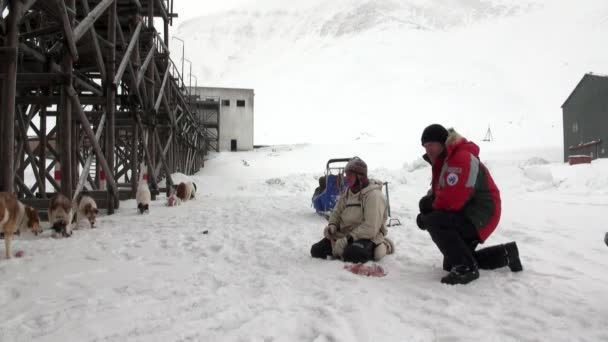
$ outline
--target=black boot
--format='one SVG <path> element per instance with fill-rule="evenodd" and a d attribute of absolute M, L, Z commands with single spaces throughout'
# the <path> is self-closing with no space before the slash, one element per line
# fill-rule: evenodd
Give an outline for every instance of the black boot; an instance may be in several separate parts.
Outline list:
<path fill-rule="evenodd" d="M 508 266 L 512 272 L 519 272 L 523 270 L 523 267 L 520 260 L 517 246 L 515 242 L 511 242 L 504 245 L 508 261 Z"/>
<path fill-rule="evenodd" d="M 466 284 L 470 282 L 479 278 L 479 274 L 478 270 L 477 265 L 472 266 L 460 265 L 452 268 L 449 274 L 441 279 L 441 283 L 452 285 L 461 284 Z"/>
<path fill-rule="evenodd" d="M 451 263 L 449 261 L 445 256 L 443 259 L 443 263 L 442 267 L 444 271 L 449 272 L 451 271 L 452 267 Z"/>

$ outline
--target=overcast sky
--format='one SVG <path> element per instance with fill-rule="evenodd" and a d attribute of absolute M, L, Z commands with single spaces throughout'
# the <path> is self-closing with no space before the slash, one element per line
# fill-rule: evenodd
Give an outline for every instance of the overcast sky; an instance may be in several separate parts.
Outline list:
<path fill-rule="evenodd" d="M 190 0 L 174 0 L 174 12 L 178 14 L 178 20 L 174 21 L 175 29 L 180 22 L 195 17 L 233 8 L 239 4 L 248 2 L 248 0 L 214 0 L 210 1 Z"/>

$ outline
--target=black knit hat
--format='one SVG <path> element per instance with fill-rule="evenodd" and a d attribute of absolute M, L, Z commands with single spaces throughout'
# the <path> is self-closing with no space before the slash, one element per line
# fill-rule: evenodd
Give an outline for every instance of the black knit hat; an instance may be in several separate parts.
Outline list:
<path fill-rule="evenodd" d="M 353 157 L 346 165 L 344 169 L 345 172 L 350 172 L 361 175 L 366 176 L 367 176 L 367 166 L 365 162 L 361 159 L 358 157 Z"/>
<path fill-rule="evenodd" d="M 437 142 L 443 144 L 446 142 L 448 135 L 448 131 L 442 126 L 438 124 L 432 124 L 425 128 L 422 134 L 421 141 L 422 145 L 428 142 Z"/>

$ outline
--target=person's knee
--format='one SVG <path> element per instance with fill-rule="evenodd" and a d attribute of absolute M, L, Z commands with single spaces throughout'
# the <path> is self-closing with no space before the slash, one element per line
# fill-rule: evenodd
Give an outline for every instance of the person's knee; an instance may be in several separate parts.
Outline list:
<path fill-rule="evenodd" d="M 423 220 L 425 228 L 430 232 L 441 230 L 449 227 L 451 221 L 449 213 L 444 211 L 434 211 L 425 215 Z"/>
<path fill-rule="evenodd" d="M 331 255 L 331 244 L 327 239 L 323 239 L 317 243 L 313 244 L 310 251 L 312 257 L 317 258 L 325 258 L 329 255 Z"/>
<path fill-rule="evenodd" d="M 427 195 L 423 197 L 422 197 L 419 202 L 419 209 L 420 213 L 425 214 L 432 213 L 433 209 L 432 205 L 434 200 L 434 196 L 432 195 Z"/>
<path fill-rule="evenodd" d="M 375 245 L 372 241 L 368 240 L 358 240 L 347 246 L 344 251 L 343 256 L 343 260 L 348 262 L 359 263 L 359 262 L 363 263 L 373 259 L 374 255 L 374 251 Z"/>
<path fill-rule="evenodd" d="M 310 252 L 312 257 L 317 258 L 326 258 L 327 254 L 328 255 L 326 250 L 317 244 L 313 245 L 312 244 L 311 250 Z"/>
<path fill-rule="evenodd" d="M 375 249 L 374 250 L 374 260 L 377 261 L 381 260 L 387 253 L 387 248 L 386 244 L 382 243 L 378 245 L 377 245 Z"/>
<path fill-rule="evenodd" d="M 320 251 L 320 250 L 316 244 L 313 244 L 311 247 L 310 253 L 313 258 L 322 258 Z"/>

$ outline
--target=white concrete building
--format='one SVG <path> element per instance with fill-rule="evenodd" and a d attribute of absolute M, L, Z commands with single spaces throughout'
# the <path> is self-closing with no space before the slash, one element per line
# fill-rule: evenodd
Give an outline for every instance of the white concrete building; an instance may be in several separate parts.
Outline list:
<path fill-rule="evenodd" d="M 202 121 L 205 128 L 209 131 L 216 144 L 214 147 L 214 141 L 209 142 L 210 149 L 222 151 L 244 151 L 253 149 L 254 127 L 254 89 L 225 88 L 205 87 L 197 87 L 193 94 L 198 95 L 197 104 L 197 110 L 203 117 Z"/>

